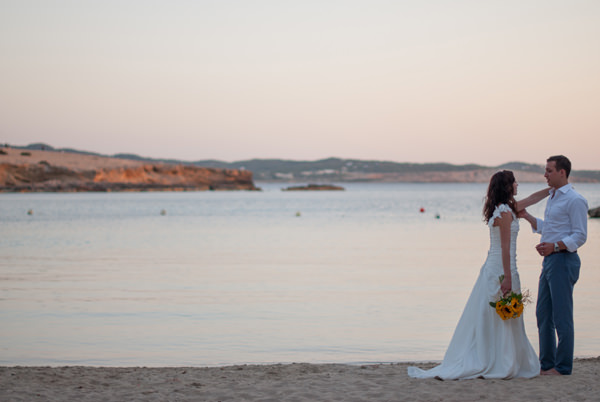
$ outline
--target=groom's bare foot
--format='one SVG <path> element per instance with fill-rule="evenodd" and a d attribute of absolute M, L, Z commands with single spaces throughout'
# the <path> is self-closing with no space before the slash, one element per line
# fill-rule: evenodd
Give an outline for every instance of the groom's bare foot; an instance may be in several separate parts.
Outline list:
<path fill-rule="evenodd" d="M 547 370 L 542 370 L 540 374 L 543 375 L 563 375 L 554 368 L 551 369 Z"/>

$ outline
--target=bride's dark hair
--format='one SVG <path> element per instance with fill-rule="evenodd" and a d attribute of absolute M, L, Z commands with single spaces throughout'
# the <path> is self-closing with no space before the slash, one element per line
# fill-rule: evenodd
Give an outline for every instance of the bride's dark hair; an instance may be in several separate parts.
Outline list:
<path fill-rule="evenodd" d="M 514 189 L 513 185 L 515 182 L 514 174 L 508 170 L 504 170 L 498 172 L 493 175 L 490 181 L 485 199 L 483 211 L 484 220 L 487 224 L 491 218 L 496 207 L 501 204 L 508 204 L 512 210 L 517 214 L 514 197 Z"/>

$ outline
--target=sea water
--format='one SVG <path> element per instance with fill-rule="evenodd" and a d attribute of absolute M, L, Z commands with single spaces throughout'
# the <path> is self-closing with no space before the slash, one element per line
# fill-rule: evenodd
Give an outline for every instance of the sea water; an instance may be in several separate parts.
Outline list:
<path fill-rule="evenodd" d="M 489 232 L 480 215 L 486 184 L 344 184 L 345 192 L 281 192 L 282 184 L 258 183 L 262 192 L 184 192 L 0 194 L 0 365 L 186 366 L 209 366 L 246 363 L 332 362 L 349 363 L 441 360 L 474 282 L 487 255 Z M 588 220 L 588 242 L 579 252 L 583 263 L 580 279 L 575 289 L 576 356 L 600 356 L 600 322 L 598 318 L 600 271 L 600 220 Z M 523 288 L 529 288 L 535 302 L 541 261 L 534 248 L 539 240 L 526 221 L 521 221 L 517 257 Z M 600 184 L 576 184 L 577 190 L 587 198 L 591 207 L 600 206 Z M 534 305 L 528 305 L 524 314 L 527 333 L 537 351 Z M 541 184 L 521 184 L 519 193 L 524 196 L 545 186 Z M 529 209 L 533 214 L 542 215 L 545 201 Z"/>

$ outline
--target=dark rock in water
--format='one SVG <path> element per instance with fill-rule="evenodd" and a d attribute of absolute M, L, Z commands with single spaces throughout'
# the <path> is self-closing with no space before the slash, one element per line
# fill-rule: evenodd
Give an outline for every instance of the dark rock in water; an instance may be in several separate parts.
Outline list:
<path fill-rule="evenodd" d="M 342 187 L 333 185 L 324 185 L 310 184 L 306 186 L 297 186 L 289 187 L 285 189 L 281 189 L 284 191 L 342 191 L 346 190 Z"/>
<path fill-rule="evenodd" d="M 597 208 L 593 208 L 589 210 L 588 211 L 588 215 L 592 218 L 600 218 L 600 207 L 595 207 Z"/>

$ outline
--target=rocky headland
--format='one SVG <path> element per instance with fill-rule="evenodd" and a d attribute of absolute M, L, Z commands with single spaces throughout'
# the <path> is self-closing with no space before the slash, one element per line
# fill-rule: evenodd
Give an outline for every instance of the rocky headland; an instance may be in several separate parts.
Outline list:
<path fill-rule="evenodd" d="M 211 168 L 187 165 L 153 164 L 123 159 L 61 152 L 36 150 L 26 151 L 3 147 L 0 156 L 0 191 L 7 192 L 69 192 L 92 191 L 192 191 L 215 190 L 258 190 L 253 181 L 252 172 L 244 170 Z"/>

